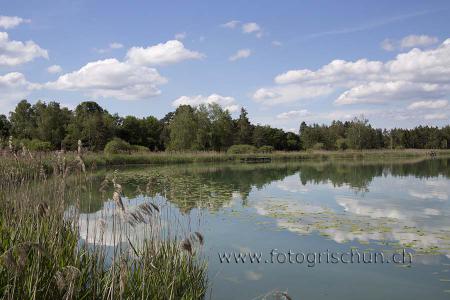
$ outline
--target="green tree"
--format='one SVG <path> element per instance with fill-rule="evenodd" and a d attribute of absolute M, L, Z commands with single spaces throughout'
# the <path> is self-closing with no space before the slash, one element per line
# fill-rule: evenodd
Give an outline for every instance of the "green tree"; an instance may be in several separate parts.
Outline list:
<path fill-rule="evenodd" d="M 116 130 L 115 126 L 116 124 L 116 118 L 112 116 L 95 102 L 82 102 L 76 107 L 72 121 L 68 126 L 67 131 L 68 133 L 64 140 L 64 144 L 71 149 L 75 149 L 78 140 L 81 140 L 88 149 L 96 151 L 102 150 L 108 141 L 112 139 Z"/>
<path fill-rule="evenodd" d="M 169 150 L 193 150 L 196 144 L 197 126 L 198 126 L 194 109 L 188 105 L 180 105 L 176 110 L 173 119 L 169 122 L 170 135 Z"/>
<path fill-rule="evenodd" d="M 59 103 L 55 102 L 51 102 L 47 105 L 45 102 L 38 101 L 33 107 L 35 115 L 36 121 L 36 129 L 34 137 L 42 141 L 49 142 L 52 149 L 59 149 L 66 135 L 67 128 L 72 116 L 71 111 L 66 108 L 61 108 Z"/>
<path fill-rule="evenodd" d="M 224 110 L 216 103 L 212 103 L 214 104 L 209 104 L 209 117 L 211 122 L 212 130 L 212 146 L 213 150 L 219 151 L 223 151 L 227 149 L 233 144 L 233 121 L 230 114 L 228 110 Z"/>
<path fill-rule="evenodd" d="M 11 131 L 14 138 L 21 139 L 31 139 L 35 136 L 36 126 L 36 119 L 34 110 L 31 104 L 26 100 L 21 100 L 17 105 L 14 111 L 10 113 Z"/>
<path fill-rule="evenodd" d="M 248 114 L 245 108 L 241 108 L 240 116 L 239 117 L 236 122 L 237 132 L 236 130 L 235 144 L 250 144 L 252 140 L 252 135 L 253 127 L 250 122 L 248 118 Z"/>
<path fill-rule="evenodd" d="M 7 140 L 11 133 L 11 124 L 6 116 L 2 114 L 1 116 L 0 114 L 0 139 L 3 140 Z"/>

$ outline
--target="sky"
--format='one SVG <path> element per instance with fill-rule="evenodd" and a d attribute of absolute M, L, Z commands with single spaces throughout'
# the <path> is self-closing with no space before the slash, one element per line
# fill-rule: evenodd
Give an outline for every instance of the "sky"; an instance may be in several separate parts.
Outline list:
<path fill-rule="evenodd" d="M 82 101 L 93 100 L 112 113 L 142 117 L 151 115 L 161 118 L 181 104 L 219 103 L 237 117 L 242 106 L 246 108 L 253 123 L 266 124 L 296 132 L 301 121 L 329 124 L 334 119 L 343 121 L 364 115 L 374 126 L 385 128 L 450 124 L 450 1 L 305 1 L 94 1 L 0 0 L 0 114 L 7 114 L 23 98 L 34 104 L 37 100 L 56 101 L 72 109 Z"/>

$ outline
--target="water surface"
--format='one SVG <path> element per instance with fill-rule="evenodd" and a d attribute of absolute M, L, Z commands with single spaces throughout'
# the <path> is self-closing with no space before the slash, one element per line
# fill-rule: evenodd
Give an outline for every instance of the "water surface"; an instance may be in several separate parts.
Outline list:
<path fill-rule="evenodd" d="M 203 255 L 208 261 L 208 274 L 211 287 L 210 294 L 212 299 L 257 299 L 273 291 L 286 291 L 294 299 L 450 299 L 450 159 L 441 159 L 374 162 L 370 161 L 313 161 L 259 164 L 211 164 L 147 167 L 131 167 L 119 169 L 117 173 L 129 206 L 137 205 L 149 197 L 158 204 L 167 201 L 171 206 L 171 213 L 182 217 L 187 227 L 203 232 L 205 239 Z M 383 252 L 387 257 L 403 249 L 412 254 L 412 264 L 374 263 L 317 263 L 313 265 L 307 263 L 266 261 L 274 248 L 279 253 L 294 253 L 343 252 L 356 251 Z M 89 204 L 81 205 L 81 230 L 100 217 L 108 219 L 108 211 L 115 206 L 98 193 L 91 195 Z M 262 263 L 234 263 L 221 263 L 218 253 L 262 253 Z M 101 170 L 98 175 L 99 181 L 112 170 Z M 137 229 L 135 239 L 143 239 L 145 234 Z"/>

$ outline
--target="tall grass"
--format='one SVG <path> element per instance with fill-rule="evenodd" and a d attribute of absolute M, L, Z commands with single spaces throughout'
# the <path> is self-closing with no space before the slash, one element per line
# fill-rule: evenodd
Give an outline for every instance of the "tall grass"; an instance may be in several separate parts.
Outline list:
<path fill-rule="evenodd" d="M 203 299 L 207 288 L 206 265 L 199 253 L 204 240 L 200 233 L 189 233 L 178 228 L 179 220 L 173 219 L 173 214 L 167 213 L 171 206 L 153 202 L 148 197 L 138 206 L 132 207 L 122 202 L 122 186 L 110 175 L 100 187 L 93 187 L 83 159 L 79 151 L 74 158 L 66 159 L 61 156 L 52 158 L 46 157 L 47 167 L 42 166 L 44 161 L 32 156 L 16 157 L 3 160 L 0 167 L 0 298 L 5 299 Z M 91 190 L 101 188 L 106 198 L 112 203 L 110 213 L 103 219 L 83 221 L 79 210 L 81 197 Z M 137 231 L 145 234 L 138 240 L 133 238 Z M 192 246 L 186 250 L 186 243 Z"/>

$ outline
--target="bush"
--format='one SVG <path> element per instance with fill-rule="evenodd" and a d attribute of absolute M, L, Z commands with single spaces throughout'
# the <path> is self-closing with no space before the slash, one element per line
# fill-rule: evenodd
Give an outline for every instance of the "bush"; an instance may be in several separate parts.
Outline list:
<path fill-rule="evenodd" d="M 257 150 L 261 153 L 272 153 L 274 151 L 274 147 L 272 146 L 271 146 L 266 145 L 262 146 Z"/>
<path fill-rule="evenodd" d="M 315 150 L 324 150 L 325 148 L 323 143 L 317 143 L 313 145 L 312 149 Z"/>
<path fill-rule="evenodd" d="M 251 154 L 257 152 L 257 148 L 255 146 L 251 145 L 244 144 L 241 144 L 237 145 L 232 145 L 227 151 L 228 154 Z"/>
<path fill-rule="evenodd" d="M 344 150 L 348 149 L 348 140 L 344 138 L 338 138 L 336 142 L 336 146 L 338 150 Z"/>
<path fill-rule="evenodd" d="M 137 145 L 131 145 L 131 148 L 132 152 L 141 152 L 139 153 L 145 152 L 149 152 L 149 148 L 145 146 Z"/>
<path fill-rule="evenodd" d="M 104 153 L 109 154 L 129 153 L 132 151 L 132 146 L 127 142 L 123 141 L 123 140 L 118 138 L 114 138 L 114 139 L 107 143 L 104 149 Z"/>

